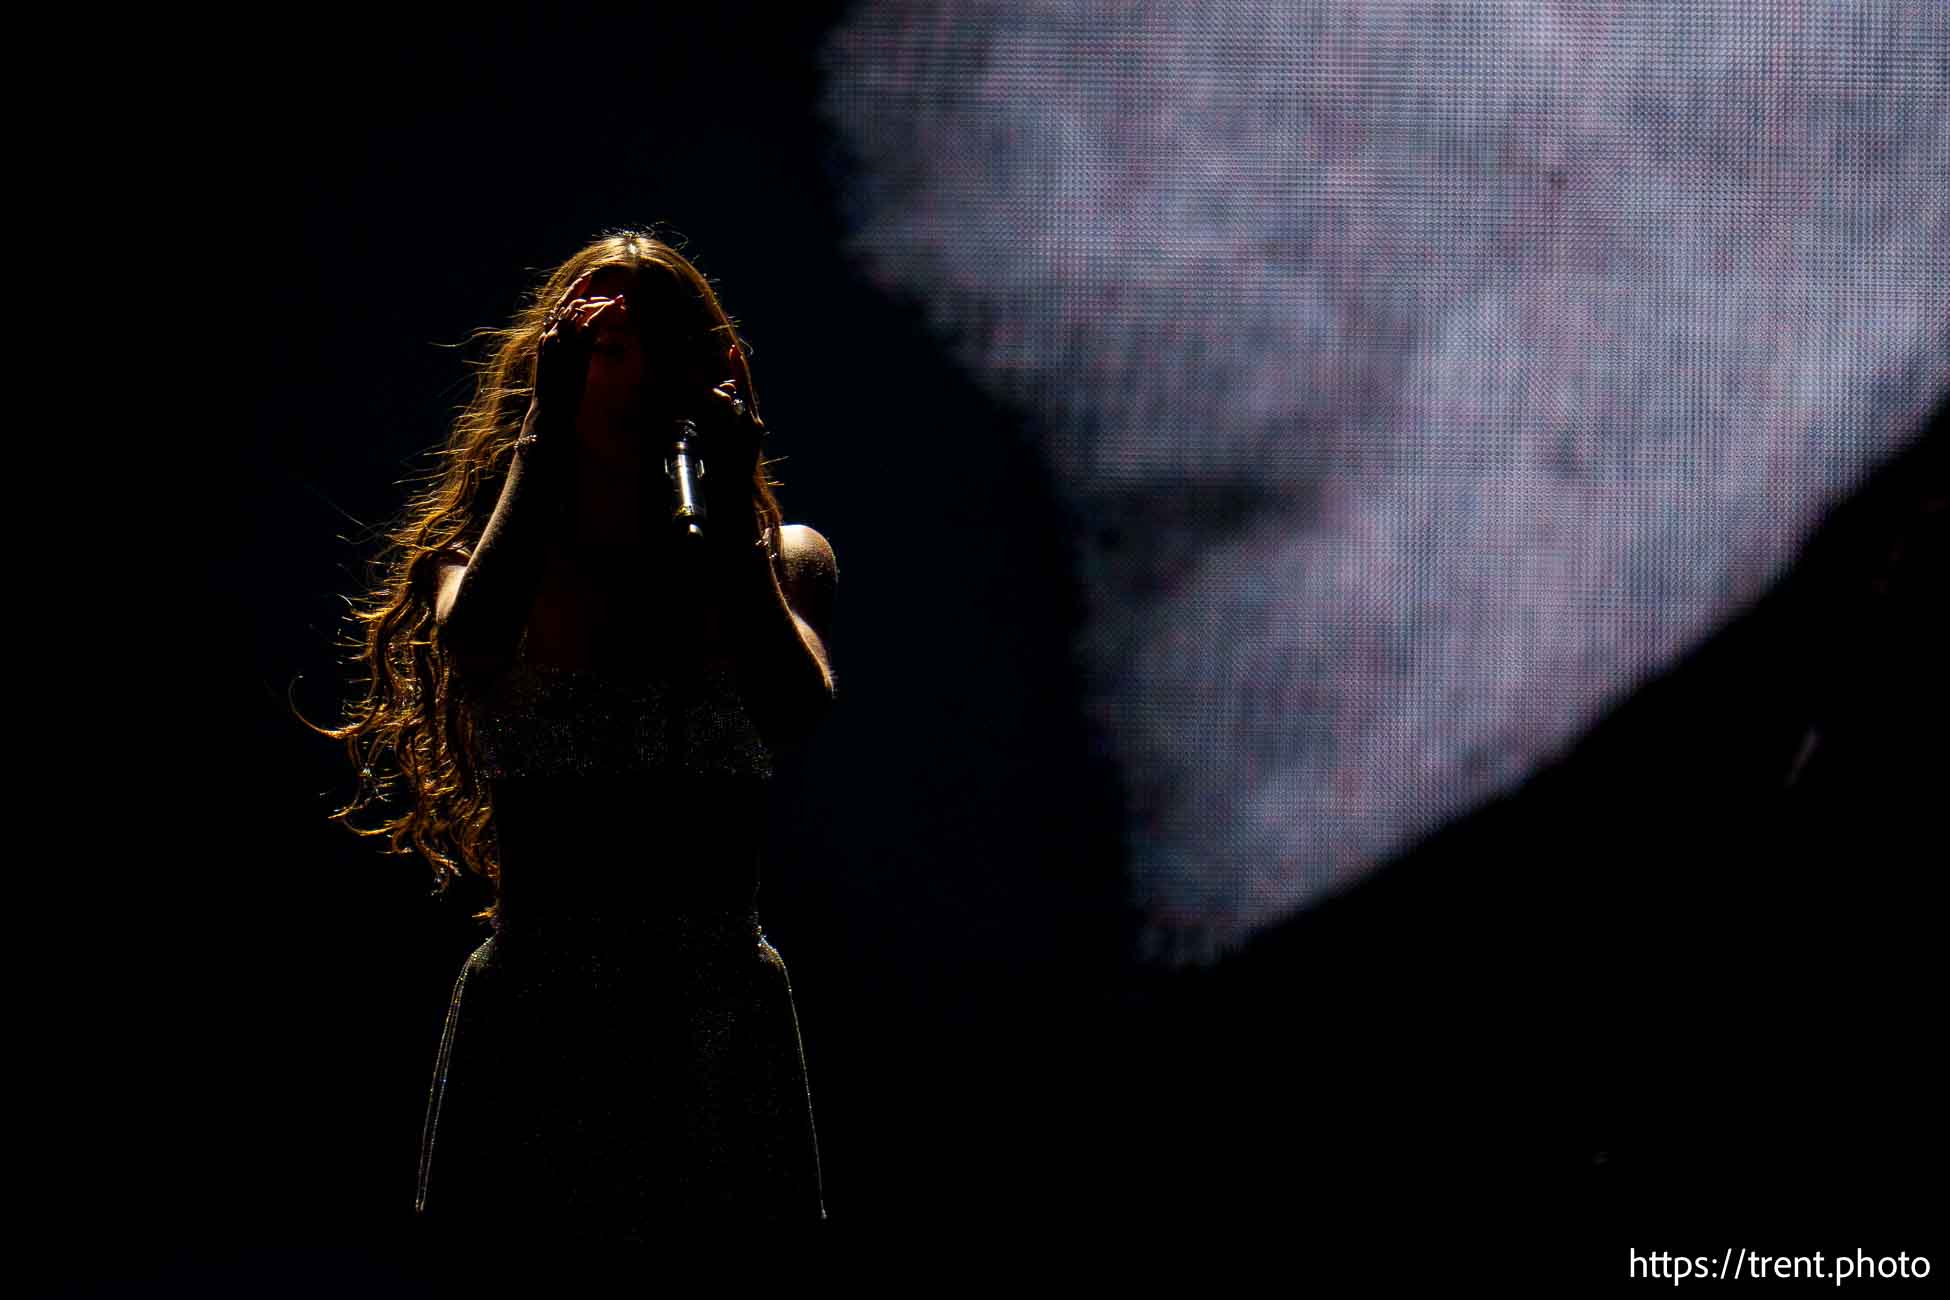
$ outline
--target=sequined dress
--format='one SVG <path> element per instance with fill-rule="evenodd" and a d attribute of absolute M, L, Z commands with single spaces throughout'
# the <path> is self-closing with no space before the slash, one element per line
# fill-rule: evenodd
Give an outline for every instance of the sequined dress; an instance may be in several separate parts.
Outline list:
<path fill-rule="evenodd" d="M 459 1229 L 616 1241 L 654 1241 L 680 1225 L 760 1219 L 823 1219 L 817 1148 L 798 1026 L 786 967 L 760 930 L 755 908 L 756 860 L 710 860 L 710 840 L 662 825 L 687 805 L 760 807 L 772 760 L 746 711 L 728 666 L 683 681 L 628 681 L 519 663 L 471 704 L 478 760 L 497 793 L 543 782 L 627 801 L 653 789 L 640 852 L 623 864 L 565 860 L 505 873 L 495 933 L 467 960 L 455 984 L 436 1060 L 423 1137 L 417 1208 L 426 1219 Z"/>

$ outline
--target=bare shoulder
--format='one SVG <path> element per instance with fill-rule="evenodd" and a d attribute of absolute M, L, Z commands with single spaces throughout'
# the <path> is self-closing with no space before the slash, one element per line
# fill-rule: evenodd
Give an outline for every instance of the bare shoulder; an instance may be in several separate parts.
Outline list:
<path fill-rule="evenodd" d="M 779 574 L 781 586 L 791 609 L 823 636 L 830 619 L 837 580 L 837 565 L 831 545 L 817 530 L 805 525 L 787 524 L 781 526 L 778 535 Z"/>
<path fill-rule="evenodd" d="M 784 524 L 779 530 L 778 547 L 783 579 L 795 588 L 829 589 L 837 582 L 837 564 L 831 545 L 822 534 L 810 526 L 801 524 Z"/>
<path fill-rule="evenodd" d="M 433 596 L 437 623 L 444 623 L 452 608 L 460 581 L 468 569 L 469 557 L 456 549 L 448 548 L 435 555 L 433 563 Z"/>

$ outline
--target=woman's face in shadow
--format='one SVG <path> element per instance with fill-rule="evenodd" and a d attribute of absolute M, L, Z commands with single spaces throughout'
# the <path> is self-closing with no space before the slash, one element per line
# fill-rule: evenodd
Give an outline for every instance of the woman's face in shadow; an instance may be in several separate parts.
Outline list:
<path fill-rule="evenodd" d="M 584 422 L 620 435 L 642 436 L 686 415 L 695 416 L 707 405 L 709 390 L 729 376 L 708 373 L 696 365 L 696 349 L 686 346 L 683 313 L 671 305 L 670 285 L 648 281 L 655 271 L 636 274 L 622 267 L 606 267 L 592 274 L 580 295 L 592 305 L 602 304 L 590 320 L 593 333 L 582 411 Z"/>
<path fill-rule="evenodd" d="M 629 272 L 621 268 L 605 268 L 593 274 L 581 295 L 593 305 L 602 304 L 591 319 L 593 334 L 582 406 L 583 419 L 614 426 L 640 423 L 646 414 L 645 403 L 650 378 L 640 321 L 645 306 Z"/>

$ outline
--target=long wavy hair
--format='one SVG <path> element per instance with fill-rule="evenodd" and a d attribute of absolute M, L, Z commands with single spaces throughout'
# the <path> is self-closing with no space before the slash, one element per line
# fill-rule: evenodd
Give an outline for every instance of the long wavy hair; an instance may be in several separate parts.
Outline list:
<path fill-rule="evenodd" d="M 498 885 L 499 861 L 492 835 L 490 791 L 475 764 L 472 725 L 456 686 L 452 663 L 434 633 L 435 578 L 441 557 L 470 557 L 500 494 L 533 391 L 536 354 L 548 312 L 584 274 L 614 267 L 628 272 L 632 305 L 648 309 L 638 324 L 659 362 L 710 383 L 733 377 L 754 418 L 759 408 L 744 345 L 709 282 L 675 247 L 645 230 L 621 230 L 603 235 L 542 277 L 506 328 L 479 330 L 471 337 L 486 348 L 475 363 L 476 385 L 436 462 L 369 564 L 367 591 L 352 600 L 348 649 L 365 688 L 347 701 L 343 726 L 313 729 L 345 744 L 359 775 L 356 794 L 330 816 L 359 835 L 386 838 L 386 852 L 421 855 L 430 865 L 439 891 L 470 871 Z M 783 520 L 764 461 L 754 471 L 751 500 L 760 528 L 774 533 Z M 376 824 L 359 824 L 376 804 L 382 811 Z"/>

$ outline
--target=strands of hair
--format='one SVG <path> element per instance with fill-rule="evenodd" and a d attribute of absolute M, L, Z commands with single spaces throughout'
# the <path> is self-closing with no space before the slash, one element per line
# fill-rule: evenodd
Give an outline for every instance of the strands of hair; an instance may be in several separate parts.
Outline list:
<path fill-rule="evenodd" d="M 310 728 L 345 745 L 359 778 L 355 795 L 329 816 L 360 836 L 384 838 L 386 852 L 424 857 L 440 891 L 469 871 L 492 882 L 499 878 L 489 785 L 476 768 L 471 723 L 435 629 L 434 582 L 441 556 L 470 556 L 500 493 L 534 388 L 534 363 L 548 311 L 585 273 L 620 266 L 637 278 L 672 291 L 648 296 L 663 306 L 661 343 L 679 350 L 678 364 L 721 358 L 730 345 L 740 392 L 756 414 L 758 400 L 742 342 L 707 278 L 674 245 L 647 229 L 610 229 L 542 277 L 507 327 L 477 329 L 468 342 L 485 345 L 480 361 L 472 362 L 474 390 L 433 462 L 368 565 L 364 592 L 350 599 L 348 651 L 361 690 L 348 700 L 342 725 Z M 753 474 L 752 503 L 761 528 L 778 529 L 783 520 L 764 461 Z"/>

